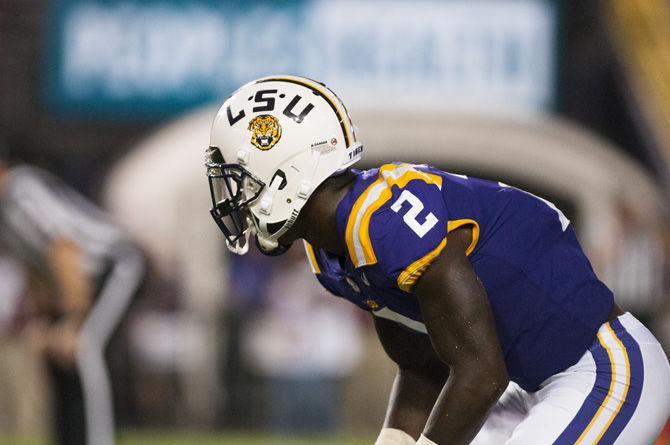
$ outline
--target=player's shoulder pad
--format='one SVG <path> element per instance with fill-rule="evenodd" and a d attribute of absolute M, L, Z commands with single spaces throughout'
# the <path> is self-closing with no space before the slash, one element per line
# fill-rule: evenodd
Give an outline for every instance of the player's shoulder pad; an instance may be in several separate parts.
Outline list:
<path fill-rule="evenodd" d="M 349 254 L 355 267 L 376 265 L 388 277 L 397 283 L 400 288 L 409 292 L 413 284 L 445 246 L 448 221 L 448 213 L 442 193 L 442 177 L 438 172 L 425 167 L 406 164 L 386 164 L 379 169 L 378 176 L 359 196 L 354 203 L 347 222 L 345 236 Z"/>

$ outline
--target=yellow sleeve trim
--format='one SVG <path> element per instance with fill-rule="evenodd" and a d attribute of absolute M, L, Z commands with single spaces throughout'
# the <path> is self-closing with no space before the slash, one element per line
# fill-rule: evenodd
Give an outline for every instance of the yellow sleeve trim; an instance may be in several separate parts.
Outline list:
<path fill-rule="evenodd" d="M 313 248 L 310 244 L 303 240 L 306 253 L 306 256 L 311 269 L 314 274 L 320 274 L 321 272 L 320 268 L 316 259 L 315 253 Z"/>
<path fill-rule="evenodd" d="M 468 256 L 472 253 L 476 246 L 479 239 L 480 229 L 478 224 L 475 220 L 469 219 L 461 219 L 457 220 L 449 221 L 447 227 L 447 231 L 448 233 L 460 227 L 468 225 L 472 225 L 472 239 L 471 243 L 466 251 L 466 255 Z"/>
<path fill-rule="evenodd" d="M 418 260 L 410 264 L 399 276 L 397 280 L 398 287 L 405 292 L 411 292 L 411 289 L 418 279 L 432 263 L 437 256 L 442 252 L 447 243 L 447 238 L 444 238 L 436 248 Z M 447 229 L 448 233 L 459 227 L 467 225 L 472 225 L 472 240 L 465 253 L 469 256 L 476 247 L 479 237 L 479 226 L 477 222 L 471 219 L 461 219 L 448 222 Z"/>
<path fill-rule="evenodd" d="M 417 279 L 423 274 L 428 267 L 441 252 L 447 244 L 447 240 L 445 237 L 436 248 L 418 260 L 410 264 L 399 276 L 397 280 L 398 287 L 405 292 L 410 292 Z"/>

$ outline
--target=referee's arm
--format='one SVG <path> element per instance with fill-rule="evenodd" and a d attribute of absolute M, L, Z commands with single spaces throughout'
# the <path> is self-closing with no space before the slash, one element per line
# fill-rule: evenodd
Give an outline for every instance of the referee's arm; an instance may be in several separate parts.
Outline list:
<path fill-rule="evenodd" d="M 84 258 L 81 250 L 75 242 L 67 238 L 60 237 L 52 240 L 49 246 L 48 264 L 56 285 L 58 309 L 62 317 L 52 328 L 47 343 L 47 351 L 58 361 L 65 365 L 71 365 L 75 362 L 79 332 L 84 321 L 92 305 L 92 285 L 90 277 L 84 270 Z"/>
<path fill-rule="evenodd" d="M 84 261 L 82 252 L 76 243 L 67 238 L 56 238 L 51 243 L 49 250 L 49 264 L 57 286 L 59 306 L 65 319 L 75 323 L 78 327 L 82 323 L 91 306 L 92 298 L 92 284 L 88 275 L 84 269 Z"/>

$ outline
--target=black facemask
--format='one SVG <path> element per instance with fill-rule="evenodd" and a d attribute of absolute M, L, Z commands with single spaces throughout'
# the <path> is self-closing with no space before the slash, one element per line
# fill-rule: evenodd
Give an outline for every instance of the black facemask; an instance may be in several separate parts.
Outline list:
<path fill-rule="evenodd" d="M 211 215 L 231 246 L 242 246 L 246 239 L 245 235 L 249 229 L 247 217 L 249 205 L 258 198 L 265 186 L 263 182 L 256 178 L 239 164 L 226 164 L 218 148 L 211 146 L 207 152 L 206 167 L 213 207 L 209 210 Z"/>

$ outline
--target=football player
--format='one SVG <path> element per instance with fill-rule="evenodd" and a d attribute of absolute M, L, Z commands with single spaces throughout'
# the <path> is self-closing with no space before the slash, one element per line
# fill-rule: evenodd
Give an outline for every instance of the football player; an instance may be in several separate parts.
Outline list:
<path fill-rule="evenodd" d="M 310 265 L 323 287 L 372 314 L 381 344 L 398 367 L 385 421 L 376 444 L 652 444 L 670 414 L 670 365 L 659 343 L 641 323 L 614 303 L 612 292 L 597 278 L 579 244 L 569 220 L 550 202 L 505 184 L 444 172 L 429 166 L 393 163 L 362 172 L 351 168 L 364 151 L 343 103 L 325 85 L 302 77 L 272 76 L 247 83 L 226 100 L 215 118 L 205 161 L 213 205 L 211 214 L 225 236 L 230 251 L 244 255 L 251 239 L 268 255 L 282 254 L 296 241 L 303 238 Z"/>

